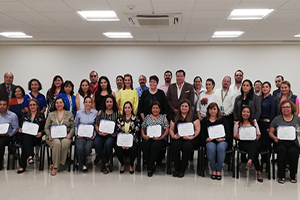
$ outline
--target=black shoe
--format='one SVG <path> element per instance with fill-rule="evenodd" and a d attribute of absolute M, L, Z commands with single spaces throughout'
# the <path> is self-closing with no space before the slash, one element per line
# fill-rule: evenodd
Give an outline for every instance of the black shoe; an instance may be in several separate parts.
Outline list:
<path fill-rule="evenodd" d="M 219 180 L 221 180 L 222 179 L 222 175 L 216 175 L 216 179 Z"/>
<path fill-rule="evenodd" d="M 23 173 L 27 170 L 25 169 L 21 170 L 19 170 L 18 169 L 17 174 L 19 174 Z"/>
<path fill-rule="evenodd" d="M 148 173 L 148 177 L 152 177 L 153 175 L 153 174 L 152 170 L 149 170 Z"/>
<path fill-rule="evenodd" d="M 180 172 L 176 171 L 173 173 L 173 177 L 178 177 L 179 173 Z"/>
<path fill-rule="evenodd" d="M 178 177 L 179 178 L 183 178 L 184 176 L 184 172 L 179 172 Z"/>
<path fill-rule="evenodd" d="M 131 173 L 129 174 L 134 174 L 134 169 L 133 171 L 128 171 Z"/>
<path fill-rule="evenodd" d="M 95 165 L 100 162 L 100 158 L 98 156 L 97 154 L 94 160 L 94 163 Z"/>

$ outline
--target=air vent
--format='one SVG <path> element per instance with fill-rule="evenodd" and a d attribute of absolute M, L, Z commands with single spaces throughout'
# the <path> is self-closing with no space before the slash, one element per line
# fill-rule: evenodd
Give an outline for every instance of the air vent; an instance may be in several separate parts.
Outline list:
<path fill-rule="evenodd" d="M 182 14 L 125 14 L 131 27 L 170 27 L 179 26 L 181 22 Z"/>

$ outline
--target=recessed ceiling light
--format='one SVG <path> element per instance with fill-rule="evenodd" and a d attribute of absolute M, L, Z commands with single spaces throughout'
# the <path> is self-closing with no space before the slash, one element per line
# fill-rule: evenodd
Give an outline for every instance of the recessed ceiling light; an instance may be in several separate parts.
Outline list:
<path fill-rule="evenodd" d="M 294 35 L 294 37 L 300 37 L 300 34 L 296 34 L 298 35 Z"/>
<path fill-rule="evenodd" d="M 106 37 L 111 38 L 133 38 L 133 37 L 130 32 L 106 32 L 104 33 L 103 33 Z"/>
<path fill-rule="evenodd" d="M 119 21 L 119 19 L 114 11 L 77 11 L 78 14 L 86 20 L 89 21 Z"/>
<path fill-rule="evenodd" d="M 266 17 L 272 12 L 275 10 L 273 9 L 234 9 L 231 13 L 229 17 L 227 18 L 230 20 L 257 20 L 262 19 Z"/>
<path fill-rule="evenodd" d="M 216 31 L 212 37 L 215 38 L 233 38 L 238 37 L 245 32 L 241 31 Z"/>
<path fill-rule="evenodd" d="M 32 36 L 28 35 L 24 34 L 26 33 L 20 32 L 1 32 L 0 35 L 3 36 L 11 38 L 32 38 Z"/>

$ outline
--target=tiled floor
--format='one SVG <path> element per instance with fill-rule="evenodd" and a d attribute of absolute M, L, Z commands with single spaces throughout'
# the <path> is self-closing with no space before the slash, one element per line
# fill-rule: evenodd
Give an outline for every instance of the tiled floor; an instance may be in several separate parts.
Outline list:
<path fill-rule="evenodd" d="M 207 199 L 212 200 L 216 199 L 221 200 L 234 200 L 232 199 L 242 200 L 279 199 L 277 200 L 290 199 L 288 200 L 300 199 L 300 183 L 296 184 L 292 184 L 288 180 L 284 185 L 278 184 L 276 180 L 268 180 L 265 173 L 263 183 L 257 182 L 253 169 L 247 175 L 243 170 L 240 179 L 233 179 L 227 169 L 226 164 L 222 181 L 211 180 L 209 175 L 203 178 L 196 175 L 193 164 L 189 167 L 184 178 L 178 179 L 164 173 L 164 168 L 160 167 L 154 176 L 149 178 L 145 169 L 140 173 L 136 172 L 133 175 L 129 174 L 127 167 L 124 174 L 119 174 L 118 164 L 117 159 L 114 159 L 114 171 L 106 175 L 100 172 L 99 165 L 95 166 L 89 163 L 89 173 L 63 171 L 52 177 L 49 170 L 39 171 L 38 164 L 28 167 L 27 171 L 20 175 L 16 173 L 17 170 L 4 170 L 0 171 L 0 199 L 20 199 L 24 200 L 31 199 L 50 199 L 54 200 L 58 199 L 62 199 L 66 200 L 71 199 L 85 200 L 89 199 L 112 200 L 136 200 L 170 200 L 185 199 L 192 200 Z"/>

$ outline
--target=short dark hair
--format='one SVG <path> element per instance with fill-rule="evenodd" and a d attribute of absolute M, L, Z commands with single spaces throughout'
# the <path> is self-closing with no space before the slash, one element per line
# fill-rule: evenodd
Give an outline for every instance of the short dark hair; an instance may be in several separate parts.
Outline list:
<path fill-rule="evenodd" d="M 84 101 L 83 102 L 85 102 L 85 100 L 89 98 L 89 100 L 90 98 L 92 102 L 92 97 L 90 96 L 86 96 L 85 98 L 84 96 Z"/>
<path fill-rule="evenodd" d="M 24 96 L 25 98 L 25 92 L 23 88 L 19 85 L 17 85 L 12 92 L 12 97 L 10 98 L 16 98 L 15 93 L 16 89 L 20 88 L 19 89 L 21 90 L 23 98 Z"/>
<path fill-rule="evenodd" d="M 234 73 L 234 77 L 235 76 L 237 72 L 241 72 L 242 74 L 243 75 L 244 75 L 243 71 L 239 69 Z"/>
<path fill-rule="evenodd" d="M 124 77 L 122 75 L 118 75 L 116 78 L 117 81 L 118 78 L 122 78 L 123 82 L 124 81 Z"/>
<path fill-rule="evenodd" d="M 177 70 L 176 73 L 177 76 L 177 73 L 182 72 L 184 76 L 184 78 L 186 74 L 184 70 L 180 69 L 181 70 Z"/>
<path fill-rule="evenodd" d="M 155 105 L 157 105 L 161 110 L 161 105 L 159 101 L 154 101 L 150 104 L 152 105 L 150 107 L 152 111 L 152 107 Z"/>
<path fill-rule="evenodd" d="M 282 108 L 285 103 L 289 103 L 291 107 L 292 113 L 293 115 L 296 111 L 296 105 L 292 102 L 290 100 L 286 99 L 287 100 L 282 100 L 284 101 L 280 102 L 279 107 L 279 111 L 281 115 L 282 113 Z"/>
<path fill-rule="evenodd" d="M 8 98 L 1 98 L 0 101 L 5 101 L 7 105 L 8 108 L 8 102 L 9 102 Z"/>
<path fill-rule="evenodd" d="M 68 80 L 66 80 L 64 84 L 64 87 L 69 86 L 73 87 L 72 88 L 72 91 L 70 93 L 71 97 L 74 93 L 74 83 L 73 85 L 72 81 Z M 64 88 L 63 89 L 63 93 L 65 93 Z"/>
<path fill-rule="evenodd" d="M 155 75 L 153 75 L 149 77 L 149 84 L 151 80 L 155 80 L 157 83 L 158 85 L 159 81 L 159 78 Z"/>
<path fill-rule="evenodd" d="M 134 115 L 134 112 L 132 111 L 134 111 L 132 103 L 130 101 L 126 101 L 123 105 L 123 111 L 122 115 L 125 120 L 126 113 L 125 112 L 125 105 L 128 104 L 129 104 L 132 109 L 131 114 Z"/>
<path fill-rule="evenodd" d="M 284 81 L 284 77 L 281 75 L 277 75 L 276 78 L 281 78 L 282 80 L 283 81 Z"/>
<path fill-rule="evenodd" d="M 64 99 L 61 97 L 59 97 L 55 99 L 54 104 L 54 110 L 52 111 L 56 111 L 57 109 L 55 105 L 58 100 L 61 99 L 64 104 L 64 108 L 63 109 L 68 111 L 68 109 L 66 107 Z"/>
<path fill-rule="evenodd" d="M 31 85 L 33 81 L 37 81 L 39 86 L 39 87 L 38 91 L 42 90 L 42 85 L 38 79 L 35 78 L 31 79 L 28 83 L 28 90 L 32 91 L 31 90 Z"/>
<path fill-rule="evenodd" d="M 98 73 L 97 72 L 93 70 L 94 71 L 91 71 L 89 75 L 91 75 L 91 73 L 96 73 L 98 77 Z"/>
<path fill-rule="evenodd" d="M 256 80 L 254 83 L 254 86 L 258 81 L 262 86 L 262 82 L 260 80 Z"/>
<path fill-rule="evenodd" d="M 170 70 L 166 70 L 164 73 L 164 77 L 166 74 L 166 73 L 170 73 L 172 77 L 172 72 Z"/>

